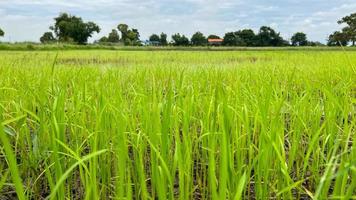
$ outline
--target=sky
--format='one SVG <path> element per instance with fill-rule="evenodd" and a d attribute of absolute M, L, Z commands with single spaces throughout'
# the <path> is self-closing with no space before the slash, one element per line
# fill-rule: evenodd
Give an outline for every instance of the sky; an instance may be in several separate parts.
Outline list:
<path fill-rule="evenodd" d="M 84 21 L 92 21 L 98 24 L 102 29 L 100 33 L 93 35 L 92 41 L 106 35 L 120 23 L 126 23 L 132 28 L 137 28 L 143 40 L 148 38 L 153 33 L 166 33 L 170 36 L 175 33 L 181 33 L 190 36 L 198 30 L 205 34 L 216 34 L 222 36 L 227 32 L 248 28 L 258 31 L 259 27 L 263 25 L 271 26 L 288 40 L 296 32 L 301 31 L 307 33 L 308 39 L 325 43 L 327 36 L 335 30 L 339 30 L 341 26 L 337 24 L 337 20 L 356 11 L 356 0 L 244 0 L 69 0 L 0 0 L 0 27 L 5 31 L 6 35 L 1 41 L 39 41 L 40 36 L 54 23 L 53 19 L 61 12 L 65 12 L 82 17 Z"/>

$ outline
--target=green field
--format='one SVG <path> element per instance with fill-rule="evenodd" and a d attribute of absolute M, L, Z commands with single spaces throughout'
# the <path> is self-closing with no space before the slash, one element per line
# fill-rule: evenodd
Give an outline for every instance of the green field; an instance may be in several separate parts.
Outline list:
<path fill-rule="evenodd" d="M 125 46 L 118 44 L 92 44 L 80 45 L 63 43 L 53 44 L 42 44 L 30 42 L 8 43 L 0 43 L 0 50 L 3 51 L 55 51 L 78 50 L 105 50 L 128 51 L 338 51 L 342 50 L 347 51 L 356 51 L 356 47 L 350 46 L 341 47 L 339 46 L 302 46 L 262 47 L 255 47 L 233 46 L 168 46 Z"/>
<path fill-rule="evenodd" d="M 330 51 L 126 51 L 90 50 L 74 51 L 0 51 L 0 199 L 162 199 L 349 199 L 356 198 L 356 72 L 356 52 Z"/>

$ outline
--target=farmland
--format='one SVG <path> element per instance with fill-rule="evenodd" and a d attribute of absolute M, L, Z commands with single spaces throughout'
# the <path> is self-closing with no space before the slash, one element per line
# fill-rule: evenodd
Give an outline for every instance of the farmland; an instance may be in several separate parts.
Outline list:
<path fill-rule="evenodd" d="M 356 91 L 356 51 L 195 51 L 149 51 L 69 50 L 65 51 L 1 51 L 0 57 L 0 199 L 120 199 L 327 199 L 356 199 Z"/>

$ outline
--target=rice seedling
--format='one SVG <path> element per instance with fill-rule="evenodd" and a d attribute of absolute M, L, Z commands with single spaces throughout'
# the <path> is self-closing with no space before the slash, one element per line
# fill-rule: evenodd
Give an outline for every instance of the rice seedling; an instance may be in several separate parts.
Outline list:
<path fill-rule="evenodd" d="M 30 52 L 0 51 L 0 199 L 269 199 L 356 199 L 356 193 L 356 126 L 356 56 L 355 52 L 323 51 L 255 51 L 237 52 L 161 51 L 157 52 L 141 51 L 101 51 Z"/>

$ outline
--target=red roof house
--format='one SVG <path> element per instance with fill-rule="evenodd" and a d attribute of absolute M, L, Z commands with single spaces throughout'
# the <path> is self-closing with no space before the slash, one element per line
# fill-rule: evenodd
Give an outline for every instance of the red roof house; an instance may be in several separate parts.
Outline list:
<path fill-rule="evenodd" d="M 221 45 L 223 43 L 223 39 L 208 39 L 208 44 L 211 45 Z"/>

